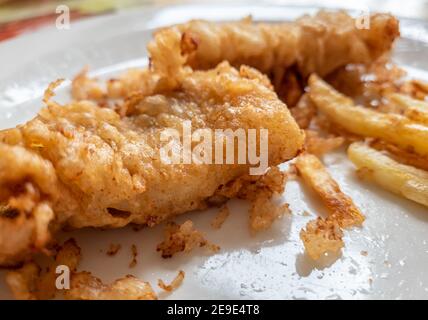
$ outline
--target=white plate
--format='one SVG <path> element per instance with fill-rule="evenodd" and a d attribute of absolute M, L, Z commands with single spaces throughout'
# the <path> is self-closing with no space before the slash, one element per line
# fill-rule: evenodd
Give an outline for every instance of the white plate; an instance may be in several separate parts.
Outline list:
<path fill-rule="evenodd" d="M 325 163 L 344 191 L 352 197 L 368 218 L 363 228 L 346 231 L 345 247 L 341 256 L 335 261 L 312 262 L 303 254 L 303 246 L 298 236 L 301 228 L 318 214 L 325 214 L 323 207 L 312 193 L 295 182 L 288 183 L 284 197 L 291 205 L 293 215 L 276 222 L 272 229 L 253 237 L 248 233 L 246 203 L 232 200 L 230 207 L 232 214 L 220 230 L 213 231 L 208 224 L 216 213 L 217 209 L 183 215 L 178 220 L 193 219 L 197 228 L 205 232 L 208 239 L 221 246 L 221 252 L 210 256 L 198 250 L 165 260 L 154 250 L 162 238 L 162 226 L 137 232 L 129 228 L 108 231 L 86 230 L 65 234 L 62 238 L 75 237 L 83 250 L 81 269 L 90 271 L 107 282 L 128 274 L 133 274 L 152 283 L 156 287 L 157 279 L 171 280 L 180 268 L 186 272 L 184 284 L 170 295 L 160 297 L 179 299 L 212 299 L 216 298 L 237 299 L 289 299 L 293 298 L 336 299 L 428 298 L 428 245 L 427 241 L 428 213 L 426 208 L 402 199 L 356 179 L 352 165 L 341 151 L 325 157 Z M 303 14 L 316 12 L 315 8 L 290 7 L 202 6 L 182 6 L 176 7 L 139 9 L 118 14 L 94 18 L 74 23 L 70 31 L 60 31 L 52 27 L 0 44 L 1 69 L 0 78 L 0 128 L 7 128 L 27 120 L 34 116 L 41 105 L 41 94 L 49 82 L 60 77 L 71 78 L 85 65 L 90 65 L 93 74 L 109 77 L 132 66 L 143 66 L 146 62 L 145 46 L 154 28 L 195 18 L 235 20 L 250 14 L 257 20 L 291 20 Z M 403 39 L 397 45 L 394 58 L 403 66 L 407 66 L 413 75 L 428 79 L 424 70 L 428 70 L 426 40 L 428 36 L 426 24 L 406 19 L 402 24 Z M 131 244 L 136 244 L 139 252 L 137 267 L 129 269 Z M 122 250 L 114 257 L 107 257 L 105 253 L 110 243 L 122 243 Z M 11 298 L 10 294 L 4 283 L 4 276 L 0 274 L 0 299 Z M 64 101 L 68 98 L 69 81 L 59 90 L 59 99 Z M 303 215 L 304 210 L 310 212 L 311 216 Z M 368 256 L 361 255 L 361 251 L 368 251 Z"/>

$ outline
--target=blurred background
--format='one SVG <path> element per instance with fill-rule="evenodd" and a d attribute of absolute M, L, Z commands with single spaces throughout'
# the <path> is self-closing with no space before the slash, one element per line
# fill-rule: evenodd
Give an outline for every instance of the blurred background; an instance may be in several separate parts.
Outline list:
<path fill-rule="evenodd" d="M 223 3 L 228 4 L 262 4 L 314 6 L 328 8 L 339 8 L 376 11 L 390 12 L 401 17 L 414 18 L 428 20 L 428 0 L 346 0 L 253 0 L 237 1 L 215 0 L 201 0 L 197 1 L 175 0 L 0 0 L 0 41 L 14 37 L 24 32 L 29 32 L 42 26 L 54 22 L 57 16 L 55 9 L 60 5 L 65 5 L 69 7 L 71 20 L 81 19 L 96 15 L 105 14 L 121 10 L 129 10 L 140 6 L 151 5 L 172 5 L 190 3 L 195 3 L 208 4 L 212 3 L 219 4 Z"/>

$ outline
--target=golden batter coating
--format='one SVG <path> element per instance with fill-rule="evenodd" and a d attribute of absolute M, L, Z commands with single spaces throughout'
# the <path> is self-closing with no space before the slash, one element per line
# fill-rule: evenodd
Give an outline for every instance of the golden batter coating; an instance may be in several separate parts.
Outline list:
<path fill-rule="evenodd" d="M 220 23 L 196 20 L 156 31 L 154 39 L 148 46 L 151 57 L 152 66 L 157 70 L 167 73 L 177 69 L 182 64 L 188 65 L 195 69 L 210 69 L 225 60 L 235 66 L 246 65 L 251 66 L 267 74 L 284 74 L 286 69 L 293 66 L 301 76 L 306 77 L 313 72 L 323 77 L 338 68 L 350 63 L 371 63 L 383 54 L 390 51 L 393 41 L 399 36 L 398 20 L 389 14 L 375 14 L 370 17 L 370 24 L 368 29 L 361 28 L 356 20 L 344 12 L 331 12 L 321 11 L 313 16 L 304 16 L 291 23 L 254 23 L 249 19 L 245 19 L 239 22 Z"/>

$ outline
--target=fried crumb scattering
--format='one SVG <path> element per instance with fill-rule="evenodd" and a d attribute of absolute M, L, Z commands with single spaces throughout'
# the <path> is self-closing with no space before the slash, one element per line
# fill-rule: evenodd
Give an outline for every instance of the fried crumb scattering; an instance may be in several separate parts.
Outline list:
<path fill-rule="evenodd" d="M 70 285 L 70 290 L 66 290 L 64 295 L 66 299 L 73 300 L 156 300 L 157 297 L 151 286 L 148 282 L 144 282 L 133 276 L 129 275 L 123 278 L 116 280 L 111 285 L 106 285 L 98 278 L 87 272 L 80 272 L 73 275 Z"/>
<path fill-rule="evenodd" d="M 274 166 L 269 169 L 263 176 L 255 176 L 247 175 L 235 180 L 218 191 L 218 195 L 230 198 L 237 197 L 241 199 L 249 200 L 251 204 L 249 224 L 251 232 L 256 232 L 268 229 L 276 219 L 289 212 L 288 204 L 280 204 L 275 202 L 274 196 L 281 194 L 284 190 L 287 179 L 287 173 L 281 171 L 278 167 Z"/>
<path fill-rule="evenodd" d="M 175 254 L 179 252 L 189 252 L 196 247 L 207 247 L 211 251 L 215 252 L 219 250 L 218 246 L 212 244 L 206 240 L 202 233 L 194 229 L 192 221 L 188 220 L 183 223 L 184 224 L 179 225 L 173 222 L 168 223 L 165 229 L 165 240 L 157 245 L 157 251 L 161 252 L 163 258 L 170 258 Z"/>
<path fill-rule="evenodd" d="M 162 289 L 168 292 L 172 292 L 172 291 L 177 289 L 182 283 L 184 279 L 185 275 L 184 271 L 180 270 L 179 272 L 172 282 L 168 285 L 166 285 L 160 278 L 158 281 L 158 286 Z"/>
<path fill-rule="evenodd" d="M 109 256 L 114 256 L 118 253 L 121 248 L 121 244 L 115 244 L 111 243 L 106 253 Z"/>
<path fill-rule="evenodd" d="M 102 281 L 88 272 L 77 272 L 77 267 L 81 257 L 80 249 L 77 245 L 74 239 L 68 239 L 58 250 L 54 261 L 50 262 L 46 269 L 33 262 L 26 263 L 19 269 L 8 272 L 6 280 L 16 299 L 35 300 L 54 299 L 58 293 L 62 292 L 65 299 L 94 300 L 149 300 L 158 299 L 149 283 L 140 280 L 130 275 L 115 281 L 109 285 L 102 284 Z M 56 268 L 61 265 L 69 267 L 70 273 L 70 288 L 62 290 L 56 287 L 58 274 L 56 272 Z M 170 284 L 178 286 L 178 280 Z"/>
<path fill-rule="evenodd" d="M 317 260 L 328 252 L 335 253 L 339 252 L 344 245 L 342 238 L 343 233 L 337 221 L 330 217 L 326 219 L 319 217 L 315 220 L 312 220 L 306 225 L 306 229 L 302 229 L 300 233 L 300 237 L 302 240 L 307 253 L 312 259 Z"/>
<path fill-rule="evenodd" d="M 129 268 L 132 268 L 136 266 L 137 264 L 137 260 L 138 252 L 137 248 L 135 244 L 132 244 L 131 249 L 132 259 L 129 265 Z"/>
<path fill-rule="evenodd" d="M 224 222 L 230 214 L 230 213 L 229 209 L 227 205 L 223 205 L 218 213 L 215 217 L 211 222 L 211 226 L 215 229 L 220 229 Z"/>

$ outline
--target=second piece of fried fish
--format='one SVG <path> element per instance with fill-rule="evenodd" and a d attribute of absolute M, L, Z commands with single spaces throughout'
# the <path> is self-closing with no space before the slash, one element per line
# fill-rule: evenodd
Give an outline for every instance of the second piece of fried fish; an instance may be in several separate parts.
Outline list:
<path fill-rule="evenodd" d="M 155 33 L 154 39 L 149 43 L 148 47 L 154 68 L 167 73 L 183 64 L 188 65 L 195 69 L 208 69 L 225 60 L 234 66 L 247 65 L 256 68 L 262 72 L 272 76 L 285 73 L 287 68 L 293 67 L 300 77 L 305 78 L 314 72 L 323 77 L 340 67 L 352 63 L 371 63 L 385 53 L 389 52 L 395 39 L 399 36 L 399 24 L 396 18 L 388 14 L 374 14 L 369 17 L 365 17 L 365 21 L 360 21 L 343 12 L 333 12 L 321 11 L 313 16 L 306 15 L 293 22 L 275 23 L 253 23 L 250 18 L 237 22 L 219 23 L 200 20 L 196 20 L 166 28 L 161 29 Z"/>

